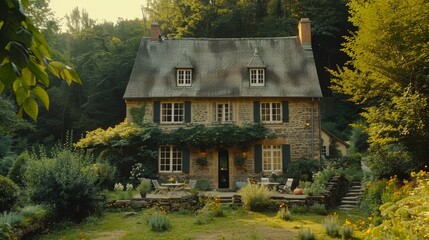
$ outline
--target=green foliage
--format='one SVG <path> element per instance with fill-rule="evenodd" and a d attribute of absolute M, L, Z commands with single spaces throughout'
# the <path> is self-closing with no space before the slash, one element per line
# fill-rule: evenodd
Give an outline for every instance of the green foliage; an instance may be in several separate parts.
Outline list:
<path fill-rule="evenodd" d="M 16 158 L 8 172 L 8 177 L 21 187 L 24 186 L 24 176 L 26 169 L 26 165 L 30 158 L 28 152 L 23 152 Z"/>
<path fill-rule="evenodd" d="M 293 205 L 288 209 L 292 212 L 291 213 L 297 214 L 308 213 L 309 211 L 309 209 L 307 205 L 299 205 L 295 204 Z"/>
<path fill-rule="evenodd" d="M 221 203 L 220 202 L 220 198 L 218 197 L 214 198 L 209 197 L 205 198 L 200 198 L 199 201 L 204 205 L 201 209 L 197 211 L 197 214 L 195 224 L 199 225 L 206 224 L 207 224 L 213 221 L 215 216 L 216 217 L 220 217 L 224 216 L 224 214 Z"/>
<path fill-rule="evenodd" d="M 150 179 L 143 178 L 140 180 L 140 184 L 137 186 L 136 190 L 139 191 L 142 196 L 144 196 L 151 191 L 151 186 L 152 184 Z"/>
<path fill-rule="evenodd" d="M 303 229 L 298 231 L 297 239 L 300 240 L 314 240 L 316 239 L 315 234 L 313 230 L 308 228 Z"/>
<path fill-rule="evenodd" d="M 21 118 L 24 112 L 34 120 L 36 120 L 38 113 L 38 106 L 36 99 L 47 109 L 49 109 L 49 97 L 45 89 L 49 86 L 49 79 L 46 68 L 58 78 L 65 80 L 70 85 L 73 81 L 81 85 L 81 81 L 75 70 L 60 62 L 51 60 L 51 55 L 45 39 L 27 16 L 22 7 L 27 8 L 29 3 L 23 0 L 24 6 L 18 1 L 3 1 L 0 1 L 1 14 L 0 15 L 0 37 L 2 40 L 0 46 L 0 94 L 6 88 L 15 94 L 17 103 L 20 108 L 18 114 Z"/>
<path fill-rule="evenodd" d="M 197 187 L 195 187 L 199 190 L 203 191 L 207 191 L 209 188 L 209 183 L 207 179 L 202 179 L 197 181 Z"/>
<path fill-rule="evenodd" d="M 265 210 L 270 204 L 271 202 L 271 192 L 265 187 L 252 184 L 247 184 L 237 192 L 241 195 L 241 199 L 243 203 L 243 207 L 249 210 L 254 211 L 256 212 Z"/>
<path fill-rule="evenodd" d="M 283 220 L 288 221 L 290 221 L 292 217 L 292 215 L 288 208 L 286 204 L 282 203 L 280 206 L 276 217 Z"/>
<path fill-rule="evenodd" d="M 247 159 L 246 157 L 242 156 L 236 156 L 234 160 L 235 165 L 241 167 L 243 167 L 244 166 Z"/>
<path fill-rule="evenodd" d="M 319 161 L 312 160 L 306 159 L 298 159 L 300 160 L 293 161 L 289 164 L 286 175 L 295 179 L 306 181 L 312 181 L 312 177 L 315 172 L 319 169 Z"/>
<path fill-rule="evenodd" d="M 60 147 L 52 153 L 51 157 L 42 154 L 38 156 L 34 154 L 28 164 L 25 179 L 28 193 L 32 201 L 37 204 L 45 204 L 53 208 L 56 218 L 69 218 L 73 220 L 80 220 L 92 213 L 96 213 L 99 206 L 98 196 L 99 190 L 97 186 L 97 177 L 93 174 L 84 170 L 92 161 L 90 157 L 80 152 L 64 147 Z"/>
<path fill-rule="evenodd" d="M 369 154 L 365 160 L 367 164 L 371 169 L 373 175 L 377 178 L 388 178 L 395 175 L 402 179 L 406 179 L 410 171 L 418 166 L 415 160 L 410 154 L 410 152 L 401 144 L 390 144 L 386 145 L 372 146 L 370 150 Z"/>
<path fill-rule="evenodd" d="M 160 232 L 167 231 L 171 226 L 169 219 L 167 218 L 165 214 L 163 214 L 157 213 L 159 214 L 154 214 L 149 217 L 148 223 L 152 231 Z"/>
<path fill-rule="evenodd" d="M 10 239 L 12 238 L 13 230 L 13 229 L 9 224 L 5 223 L 6 224 L 0 224 L 0 239 Z"/>
<path fill-rule="evenodd" d="M 339 236 L 339 231 L 340 229 L 337 215 L 329 215 L 322 221 L 322 225 L 325 232 L 327 234 L 330 236 L 335 237 Z"/>
<path fill-rule="evenodd" d="M 429 235 L 429 230 L 427 227 L 427 221 L 428 217 L 427 212 L 429 208 L 429 172 L 421 170 L 420 172 L 412 172 L 411 175 L 412 178 L 410 182 L 406 181 L 402 187 L 393 188 L 392 198 L 385 198 L 386 202 L 382 205 L 380 207 L 382 221 L 380 225 L 371 227 L 367 230 L 368 235 L 366 239 L 418 239 L 426 239 Z M 389 179 L 386 190 L 391 191 L 391 186 L 396 186 L 396 178 Z M 398 197 L 394 197 L 404 195 L 403 193 L 407 193 L 406 196 Z"/>
<path fill-rule="evenodd" d="M 10 210 L 17 204 L 19 196 L 19 189 L 17 185 L 9 178 L 0 175 L 0 212 L 8 211 Z"/>
<path fill-rule="evenodd" d="M 24 207 L 24 208 L 20 210 L 20 214 L 24 217 L 22 225 L 27 226 L 28 226 L 35 223 L 42 223 L 45 221 L 49 214 L 49 210 L 47 210 L 45 206 L 39 205 L 29 205 Z"/>
<path fill-rule="evenodd" d="M 325 205 L 323 204 L 314 204 L 310 206 L 309 205 L 308 209 L 310 213 L 314 213 L 320 215 L 327 215 L 328 213 L 328 212 Z"/>
<path fill-rule="evenodd" d="M 197 164 L 202 167 L 207 165 L 207 161 L 208 162 L 206 157 L 200 157 L 196 159 Z"/>
<path fill-rule="evenodd" d="M 354 231 L 353 227 L 350 225 L 344 225 L 341 229 L 341 233 L 343 237 L 343 239 L 353 239 L 353 235 Z"/>
<path fill-rule="evenodd" d="M 348 5 L 350 9 L 350 21 L 358 28 L 352 36 L 346 38 L 347 42 L 344 45 L 344 52 L 352 59 L 347 65 L 336 71 L 331 71 L 335 78 L 333 90 L 349 95 L 350 100 L 364 108 L 362 115 L 365 119 L 367 124 L 365 131 L 368 135 L 371 148 L 382 148 L 391 144 L 401 144 L 411 153 L 415 160 L 417 168 L 421 168 L 427 159 L 428 151 L 427 145 L 429 134 L 429 118 L 427 114 L 429 109 L 428 98 L 429 89 L 427 84 L 428 74 L 427 67 L 429 36 L 429 21 L 427 17 L 429 13 L 429 3 L 424 0 L 399 0 L 389 1 L 377 0 L 369 2 L 357 0 L 351 0 Z M 373 20 L 377 18 L 377 25 Z"/>
<path fill-rule="evenodd" d="M 0 226 L 6 224 L 13 227 L 20 225 L 23 221 L 23 217 L 21 213 L 13 212 L 2 212 L 4 213 L 0 213 Z"/>

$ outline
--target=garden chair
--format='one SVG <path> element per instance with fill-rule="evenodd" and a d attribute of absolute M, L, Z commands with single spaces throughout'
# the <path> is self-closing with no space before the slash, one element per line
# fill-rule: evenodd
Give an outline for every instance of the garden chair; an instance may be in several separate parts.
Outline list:
<path fill-rule="evenodd" d="M 284 186 L 282 186 L 284 187 L 280 189 L 282 193 L 292 193 L 291 186 L 292 188 L 293 178 L 288 178 Z"/>
<path fill-rule="evenodd" d="M 189 190 L 188 191 L 192 189 L 195 189 L 196 188 L 197 180 L 189 180 L 189 182 L 188 186 L 185 187 L 185 190 Z"/>
<path fill-rule="evenodd" d="M 152 183 L 153 183 L 155 189 L 155 193 L 166 193 L 168 190 L 168 188 L 164 186 L 161 186 L 158 181 L 159 180 L 152 179 Z"/>
<path fill-rule="evenodd" d="M 265 183 L 269 182 L 269 178 L 261 178 L 261 182 L 264 183 Z"/>

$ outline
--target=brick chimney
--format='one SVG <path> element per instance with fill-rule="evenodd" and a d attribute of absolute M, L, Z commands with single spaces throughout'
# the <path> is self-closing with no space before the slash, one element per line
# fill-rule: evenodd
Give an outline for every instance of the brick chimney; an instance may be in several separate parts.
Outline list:
<path fill-rule="evenodd" d="M 157 22 L 153 22 L 151 25 L 151 41 L 159 41 L 161 34 L 161 30 L 160 26 Z"/>
<path fill-rule="evenodd" d="M 311 21 L 308 19 L 310 18 L 301 18 L 298 25 L 298 35 L 301 46 L 305 49 L 311 49 Z"/>

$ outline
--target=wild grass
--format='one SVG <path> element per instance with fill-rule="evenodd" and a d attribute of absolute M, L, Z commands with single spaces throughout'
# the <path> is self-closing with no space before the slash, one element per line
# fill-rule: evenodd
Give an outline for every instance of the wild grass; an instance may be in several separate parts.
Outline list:
<path fill-rule="evenodd" d="M 161 232 L 155 232 L 151 231 L 148 221 L 152 213 L 150 210 L 144 210 L 132 216 L 126 217 L 124 212 L 107 212 L 97 220 L 85 221 L 81 224 L 77 225 L 60 226 L 51 230 L 48 235 L 41 235 L 36 238 L 49 240 L 54 239 L 101 239 L 108 236 L 112 239 L 140 239 L 144 235 L 146 239 L 232 239 L 236 240 L 253 239 L 297 239 L 299 231 L 306 229 L 312 229 L 317 239 L 336 239 L 325 234 L 321 225 L 322 220 L 326 217 L 314 214 L 294 214 L 292 221 L 285 221 L 277 218 L 277 212 L 264 213 L 252 212 L 241 209 L 224 208 L 224 217 L 216 218 L 208 224 L 199 225 L 195 223 L 195 215 L 191 214 L 166 213 L 170 223 L 170 227 L 167 231 Z M 359 218 L 358 214 L 353 217 L 345 213 L 337 213 L 341 222 L 347 219 Z M 363 239 L 363 233 L 355 230 L 354 235 L 355 239 Z"/>

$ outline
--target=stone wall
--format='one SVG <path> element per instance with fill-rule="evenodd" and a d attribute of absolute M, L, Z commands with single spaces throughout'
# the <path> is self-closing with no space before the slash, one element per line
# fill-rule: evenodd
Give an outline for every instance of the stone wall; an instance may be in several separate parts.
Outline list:
<path fill-rule="evenodd" d="M 320 160 L 320 112 L 318 99 L 298 98 L 247 98 L 229 99 L 225 98 L 207 99 L 177 99 L 163 99 L 137 100 L 127 101 L 127 118 L 130 119 L 129 109 L 133 107 L 143 106 L 145 109 L 145 120 L 152 121 L 153 107 L 152 101 L 191 101 L 192 105 L 191 124 L 204 124 L 212 127 L 214 111 L 213 106 L 216 103 L 224 103 L 228 102 L 232 104 L 234 109 L 233 122 L 239 125 L 253 123 L 253 101 L 266 102 L 274 102 L 289 101 L 289 122 L 283 123 L 265 124 L 264 126 L 276 134 L 277 138 L 273 139 L 265 139 L 256 144 L 272 145 L 270 144 L 290 144 L 291 150 L 291 160 L 295 161 L 302 158 Z M 205 179 L 209 181 L 211 189 L 217 189 L 218 183 L 218 162 L 217 145 L 210 149 L 206 149 L 204 153 L 199 149 L 191 149 L 191 157 L 190 174 L 174 174 L 189 179 Z M 246 181 L 247 177 L 260 177 L 271 173 L 254 174 L 254 166 L 253 147 L 249 146 L 245 153 L 248 157 L 244 167 L 237 167 L 234 163 L 234 158 L 238 155 L 244 154 L 242 150 L 235 148 L 229 148 L 229 174 L 230 188 L 235 188 L 234 181 Z M 189 124 L 160 124 L 159 127 L 166 129 L 172 129 L 189 126 Z M 199 166 L 195 160 L 203 154 L 209 159 L 207 166 Z"/>

